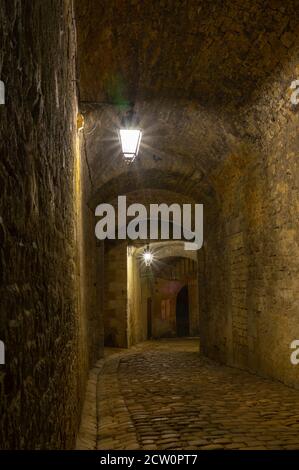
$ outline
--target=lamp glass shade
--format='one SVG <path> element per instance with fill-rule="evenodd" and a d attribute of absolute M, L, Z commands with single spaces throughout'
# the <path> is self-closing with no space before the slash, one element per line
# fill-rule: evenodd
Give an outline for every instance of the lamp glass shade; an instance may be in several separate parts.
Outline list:
<path fill-rule="evenodd" d="M 137 129 L 120 129 L 119 133 L 120 137 L 121 145 L 123 154 L 126 159 L 134 159 L 138 154 L 141 138 L 142 134 L 141 130 Z"/>

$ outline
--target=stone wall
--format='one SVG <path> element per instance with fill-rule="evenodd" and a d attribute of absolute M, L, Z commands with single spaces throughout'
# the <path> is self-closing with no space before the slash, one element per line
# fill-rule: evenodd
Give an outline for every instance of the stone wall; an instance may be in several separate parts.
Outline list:
<path fill-rule="evenodd" d="M 299 140 L 298 135 L 298 110 L 290 105 L 288 87 L 297 74 L 295 66 L 290 63 L 288 71 L 281 77 L 276 77 L 262 90 L 254 108 L 246 115 L 248 134 L 253 145 L 246 144 L 228 158 L 214 177 L 214 183 L 219 195 L 219 203 L 206 209 L 206 235 L 205 244 L 200 256 L 205 263 L 201 293 L 201 345 L 204 353 L 224 362 L 281 380 L 289 385 L 299 387 L 298 369 L 290 363 L 290 343 L 299 337 L 299 278 L 298 274 L 299 238 L 298 226 L 299 204 L 298 184 L 299 180 L 298 159 Z"/>
<path fill-rule="evenodd" d="M 152 328 L 153 338 L 168 337 L 177 337 L 176 324 L 176 302 L 177 294 L 184 285 L 183 281 L 175 280 L 168 280 L 157 278 L 155 278 L 153 287 Z"/>
<path fill-rule="evenodd" d="M 146 303 L 142 299 L 142 294 L 145 294 L 144 287 L 144 280 L 141 276 L 140 263 L 136 248 L 132 246 L 129 249 L 129 253 L 127 261 L 127 286 L 128 300 L 127 305 L 128 327 L 128 346 L 130 346 L 147 339 L 147 314 Z"/>
<path fill-rule="evenodd" d="M 189 318 L 189 332 L 190 336 L 197 336 L 199 333 L 199 319 L 200 311 L 199 313 L 198 292 L 198 279 L 197 270 L 198 272 L 197 264 L 193 260 L 186 258 L 180 258 L 174 265 L 172 271 L 172 278 L 182 280 L 188 287 Z"/>
<path fill-rule="evenodd" d="M 105 345 L 125 348 L 128 347 L 128 332 L 127 309 L 127 245 L 124 243 L 108 248 L 105 252 L 105 273 L 104 278 L 105 282 L 104 297 L 104 323 Z"/>
<path fill-rule="evenodd" d="M 190 327 L 189 332 L 190 336 L 198 336 L 199 334 L 199 316 L 200 314 L 199 309 L 198 286 L 198 281 L 195 277 L 195 279 L 189 279 L 188 282 L 188 286 L 189 308 L 189 313 Z"/>
<path fill-rule="evenodd" d="M 0 107 L 0 186 L 1 190 L 0 207 L 0 338 L 6 345 L 6 364 L 0 368 L 0 449 L 59 449 L 73 447 L 79 423 L 86 377 L 94 346 L 88 322 L 80 308 L 80 269 L 77 250 L 82 234 L 80 227 L 81 168 L 76 123 L 77 110 L 76 89 L 76 42 L 73 5 L 70 0 L 61 1 L 39 0 L 28 2 L 17 0 L 13 2 L 7 0 L 0 3 L 0 78 L 6 83 L 6 105 Z"/>
<path fill-rule="evenodd" d="M 94 208 L 89 205 L 90 198 L 94 188 L 94 182 L 90 170 L 90 157 L 88 154 L 86 146 L 86 132 L 84 128 L 79 134 L 80 138 L 80 187 L 78 193 L 80 197 L 78 201 L 80 208 L 79 215 L 80 213 L 79 227 L 80 233 L 78 238 L 83 242 L 78 244 L 80 263 L 80 283 L 81 313 L 80 318 L 83 340 L 81 343 L 82 356 L 87 360 L 86 367 L 91 366 L 98 358 L 103 356 L 104 338 L 104 242 L 98 241 L 95 235 L 95 229 L 96 219 L 94 213 Z"/>
<path fill-rule="evenodd" d="M 198 270 L 197 263 L 192 259 L 180 257 L 173 261 L 168 265 L 162 261 L 161 266 L 158 271 L 158 277 L 162 278 L 171 284 L 171 280 L 180 281 L 180 288 L 187 284 L 188 287 L 189 320 L 189 336 L 198 336 L 199 332 L 199 313 L 198 291 L 199 287 L 198 282 Z M 176 293 L 173 300 L 171 326 L 168 332 L 170 336 L 175 336 L 177 332 L 176 329 Z M 157 310 L 156 315 L 160 322 L 161 314 L 160 298 L 159 302 L 155 303 Z M 160 283 L 158 279 L 154 291 L 159 292 Z M 160 333 L 157 328 L 156 335 L 159 335 L 165 328 L 165 324 Z"/>

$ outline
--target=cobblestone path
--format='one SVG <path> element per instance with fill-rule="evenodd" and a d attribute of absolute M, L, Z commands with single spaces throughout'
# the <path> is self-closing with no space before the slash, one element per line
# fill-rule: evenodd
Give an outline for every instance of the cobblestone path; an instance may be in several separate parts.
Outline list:
<path fill-rule="evenodd" d="M 276 382 L 266 380 L 240 370 L 226 367 L 199 357 L 197 340 L 168 340 L 147 342 L 131 350 L 109 355 L 105 362 L 98 381 L 97 405 L 98 423 L 96 449 L 184 449 L 299 449 L 299 392 Z"/>

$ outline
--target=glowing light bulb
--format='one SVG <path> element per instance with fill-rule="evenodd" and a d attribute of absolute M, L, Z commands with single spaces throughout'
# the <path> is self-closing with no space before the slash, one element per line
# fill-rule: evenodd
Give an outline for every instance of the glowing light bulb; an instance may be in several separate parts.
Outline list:
<path fill-rule="evenodd" d="M 138 155 L 142 134 L 141 130 L 137 129 L 119 129 L 119 133 L 123 155 L 126 161 L 133 161 L 136 157 Z"/>
<path fill-rule="evenodd" d="M 151 251 L 150 250 L 146 250 L 145 252 L 144 250 L 143 256 L 144 262 L 146 266 L 150 266 L 153 260 L 153 255 Z"/>

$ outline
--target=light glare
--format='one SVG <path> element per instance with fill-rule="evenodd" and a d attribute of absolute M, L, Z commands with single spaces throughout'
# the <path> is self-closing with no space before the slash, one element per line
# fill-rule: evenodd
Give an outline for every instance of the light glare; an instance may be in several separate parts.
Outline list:
<path fill-rule="evenodd" d="M 146 266 L 150 266 L 153 260 L 153 253 L 152 255 L 151 251 L 148 250 L 143 253 L 143 258 Z"/>

